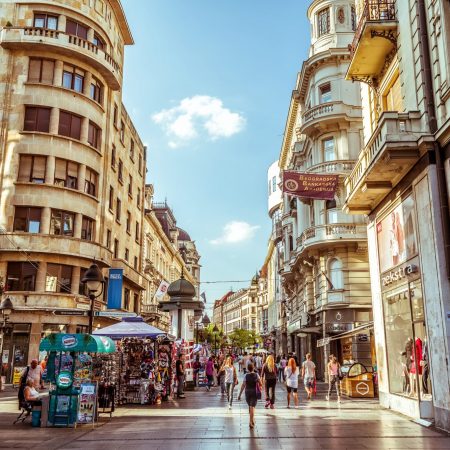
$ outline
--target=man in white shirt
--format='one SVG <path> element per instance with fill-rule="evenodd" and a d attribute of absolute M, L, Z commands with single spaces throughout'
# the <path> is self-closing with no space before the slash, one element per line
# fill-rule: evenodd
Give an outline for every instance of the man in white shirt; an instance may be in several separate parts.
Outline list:
<path fill-rule="evenodd" d="M 315 381 L 315 369 L 316 367 L 314 363 L 312 362 L 310 353 L 306 353 L 306 361 L 303 362 L 302 369 L 302 376 L 304 380 L 304 384 L 308 399 L 311 400 L 314 389 Z"/>
<path fill-rule="evenodd" d="M 40 389 L 38 388 L 44 389 L 44 384 L 42 378 L 43 369 L 42 368 L 38 363 L 38 359 L 33 359 L 30 364 L 30 366 L 25 369 L 22 373 L 22 377 L 27 376 L 24 378 L 29 379 L 33 380 L 33 387 L 36 389 Z"/>

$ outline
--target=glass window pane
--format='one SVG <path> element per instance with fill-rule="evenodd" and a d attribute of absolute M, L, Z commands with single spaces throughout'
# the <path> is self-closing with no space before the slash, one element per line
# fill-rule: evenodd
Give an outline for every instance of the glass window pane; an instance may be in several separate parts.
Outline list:
<path fill-rule="evenodd" d="M 72 88 L 72 80 L 73 74 L 70 72 L 63 71 L 63 87 L 70 89 Z"/>
<path fill-rule="evenodd" d="M 48 16 L 47 21 L 47 28 L 49 29 L 56 30 L 57 28 L 57 17 L 52 16 Z"/>
<path fill-rule="evenodd" d="M 74 90 L 78 92 L 82 92 L 83 90 L 83 77 L 80 75 L 76 74 L 75 76 L 74 83 Z"/>
<path fill-rule="evenodd" d="M 64 213 L 63 224 L 63 234 L 67 236 L 73 236 L 73 229 L 74 215 L 72 214 Z"/>
<path fill-rule="evenodd" d="M 45 15 L 35 15 L 34 21 L 34 25 L 35 27 L 44 28 L 45 26 Z"/>

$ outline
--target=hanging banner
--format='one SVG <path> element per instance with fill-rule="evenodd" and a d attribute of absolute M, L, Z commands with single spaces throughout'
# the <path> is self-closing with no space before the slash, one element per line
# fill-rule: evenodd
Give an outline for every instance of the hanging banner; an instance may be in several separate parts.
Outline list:
<path fill-rule="evenodd" d="M 162 298 L 167 292 L 167 290 L 170 284 L 167 281 L 163 280 L 162 280 L 159 286 L 157 292 L 156 290 L 155 296 L 158 301 L 162 299 Z"/>
<path fill-rule="evenodd" d="M 109 271 L 108 288 L 107 309 L 122 309 L 122 298 L 123 276 L 123 269 L 119 268 L 110 268 Z"/>
<path fill-rule="evenodd" d="M 316 199 L 321 200 L 333 200 L 337 189 L 339 177 L 338 175 L 321 175 L 308 173 L 304 173 L 292 171 L 283 171 L 283 178 L 282 191 L 287 194 L 299 197 Z"/>

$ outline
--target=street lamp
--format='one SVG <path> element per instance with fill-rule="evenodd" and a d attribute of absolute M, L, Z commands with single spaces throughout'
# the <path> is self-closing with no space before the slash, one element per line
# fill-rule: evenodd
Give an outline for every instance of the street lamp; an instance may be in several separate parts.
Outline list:
<path fill-rule="evenodd" d="M 214 345 L 215 355 L 217 355 L 217 346 L 216 344 L 217 334 L 219 331 L 219 330 L 216 324 L 215 324 L 213 329 L 212 331 L 214 335 Z"/>
<path fill-rule="evenodd" d="M 90 307 L 89 320 L 89 324 L 88 333 L 92 335 L 93 327 L 94 311 L 95 299 L 102 295 L 104 288 L 105 281 L 101 271 L 97 265 L 98 264 L 92 264 L 86 272 L 81 282 L 86 285 L 91 303 Z"/>
<path fill-rule="evenodd" d="M 9 317 L 14 309 L 14 305 L 9 297 L 7 297 L 0 303 L 0 308 L 2 319 L 0 330 L 1 331 L 0 335 L 1 339 L 0 346 L 0 392 L 2 388 L 2 383 L 3 377 L 2 379 L 3 367 L 3 351 L 4 333 L 6 329 L 8 322 Z"/>

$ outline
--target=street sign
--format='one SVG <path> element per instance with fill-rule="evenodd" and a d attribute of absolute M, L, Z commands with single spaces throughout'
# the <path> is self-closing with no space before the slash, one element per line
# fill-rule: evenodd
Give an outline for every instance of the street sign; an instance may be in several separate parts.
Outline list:
<path fill-rule="evenodd" d="M 317 340 L 317 347 L 322 347 L 328 345 L 330 342 L 330 338 L 328 337 L 326 338 Z"/>
<path fill-rule="evenodd" d="M 137 317 L 137 314 L 133 312 L 112 311 L 111 311 L 97 311 L 99 312 L 95 312 L 95 316 L 108 317 L 119 317 L 124 318 Z"/>
<path fill-rule="evenodd" d="M 54 315 L 58 315 L 77 316 L 87 316 L 89 315 L 89 311 L 79 310 L 54 310 L 53 313 Z"/>
<path fill-rule="evenodd" d="M 88 304 L 80 303 L 76 305 L 77 310 L 78 309 L 85 310 L 90 310 L 90 305 Z"/>

